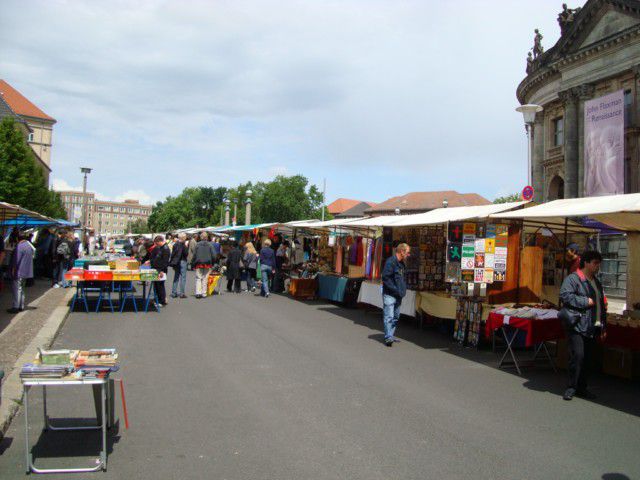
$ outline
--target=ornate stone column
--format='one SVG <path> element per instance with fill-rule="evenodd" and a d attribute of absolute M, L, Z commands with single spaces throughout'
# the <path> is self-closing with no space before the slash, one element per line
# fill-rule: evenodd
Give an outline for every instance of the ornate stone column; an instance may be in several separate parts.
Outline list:
<path fill-rule="evenodd" d="M 532 132 L 533 136 L 532 176 L 533 189 L 535 190 L 534 201 L 541 202 L 545 199 L 544 190 L 544 170 L 543 166 L 544 158 L 544 140 L 545 136 L 544 127 L 544 112 L 536 113 L 534 125 Z"/>
<path fill-rule="evenodd" d="M 578 97 L 573 88 L 559 93 L 559 97 L 564 103 L 564 159 L 565 187 L 564 185 L 565 198 L 576 198 L 578 194 L 578 157 L 579 153 L 578 140 Z"/>
<path fill-rule="evenodd" d="M 591 99 L 595 90 L 595 86 L 588 84 L 584 84 L 574 89 L 579 100 L 577 116 L 578 122 L 578 173 L 577 177 L 578 187 L 578 196 L 580 197 L 584 196 L 584 186 L 585 182 L 584 175 L 584 107 L 585 101 Z"/>

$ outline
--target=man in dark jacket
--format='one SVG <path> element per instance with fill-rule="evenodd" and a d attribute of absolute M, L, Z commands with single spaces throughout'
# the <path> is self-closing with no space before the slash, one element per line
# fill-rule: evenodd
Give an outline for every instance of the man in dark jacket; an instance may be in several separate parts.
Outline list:
<path fill-rule="evenodd" d="M 571 400 L 574 395 L 589 399 L 596 398 L 593 394 L 587 390 L 587 376 L 595 337 L 598 329 L 604 330 L 606 319 L 606 308 L 607 304 L 601 283 L 596 277 L 599 271 L 602 257 L 598 251 L 586 251 L 581 259 L 581 268 L 566 277 L 561 287 L 560 296 L 563 307 L 559 315 L 566 333 L 569 357 L 568 374 L 568 387 L 563 396 L 564 400 Z"/>
<path fill-rule="evenodd" d="M 180 298 L 187 298 L 185 293 L 187 269 L 187 262 L 188 250 L 186 246 L 186 233 L 179 233 L 176 240 L 171 251 L 170 264 L 174 271 L 174 274 L 171 297 L 176 298 L 180 295 Z"/>
<path fill-rule="evenodd" d="M 237 242 L 233 242 L 232 248 L 228 253 L 226 263 L 227 271 L 226 269 L 227 283 L 227 291 L 230 292 L 240 293 L 241 289 L 241 274 L 242 269 L 240 264 L 242 260 L 242 253 L 239 248 Z"/>
<path fill-rule="evenodd" d="M 154 238 L 155 247 L 151 253 L 150 258 L 150 263 L 151 267 L 164 274 L 164 280 L 154 282 L 154 286 L 160 305 L 167 306 L 165 284 L 167 272 L 170 260 L 170 251 L 163 237 L 159 235 Z"/>
<path fill-rule="evenodd" d="M 391 347 L 395 340 L 394 336 L 397 323 L 399 319 L 401 303 L 403 298 L 406 294 L 405 267 L 404 261 L 410 254 L 410 248 L 406 243 L 401 243 L 396 248 L 395 254 L 388 258 L 386 262 L 382 273 L 383 289 L 383 317 L 385 333 L 384 341 L 386 346 Z"/>

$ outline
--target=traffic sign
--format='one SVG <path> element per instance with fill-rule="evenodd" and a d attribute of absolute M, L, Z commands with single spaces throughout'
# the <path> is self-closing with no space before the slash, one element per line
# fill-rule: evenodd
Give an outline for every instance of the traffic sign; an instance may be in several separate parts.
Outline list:
<path fill-rule="evenodd" d="M 522 196 L 523 200 L 527 201 L 531 201 L 533 199 L 534 195 L 534 188 L 531 186 L 527 186 L 523 189 L 522 194 Z"/>

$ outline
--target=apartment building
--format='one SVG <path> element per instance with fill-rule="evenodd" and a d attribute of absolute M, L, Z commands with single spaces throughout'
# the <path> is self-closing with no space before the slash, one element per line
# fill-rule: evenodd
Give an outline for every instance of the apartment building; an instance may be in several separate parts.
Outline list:
<path fill-rule="evenodd" d="M 123 202 L 114 202 L 95 199 L 95 192 L 86 192 L 87 208 L 87 226 L 94 230 L 97 235 L 105 236 L 126 234 L 128 223 L 140 220 L 147 221 L 153 206 L 140 204 L 138 200 L 127 199 Z M 81 223 L 83 212 L 83 193 L 76 191 L 59 191 L 62 202 L 67 212 L 67 220 Z"/>

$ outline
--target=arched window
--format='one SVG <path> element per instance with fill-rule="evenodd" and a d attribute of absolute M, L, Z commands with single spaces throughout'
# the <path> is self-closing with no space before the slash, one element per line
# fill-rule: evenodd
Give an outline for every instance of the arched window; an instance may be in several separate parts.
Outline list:
<path fill-rule="evenodd" d="M 548 197 L 548 201 L 550 201 L 564 198 L 564 180 L 560 176 L 556 175 L 552 179 L 549 185 Z"/>

